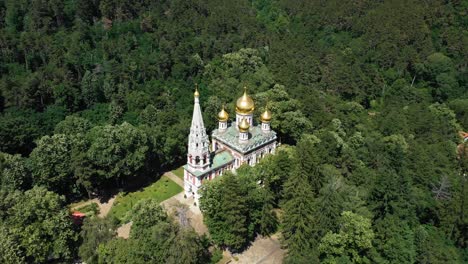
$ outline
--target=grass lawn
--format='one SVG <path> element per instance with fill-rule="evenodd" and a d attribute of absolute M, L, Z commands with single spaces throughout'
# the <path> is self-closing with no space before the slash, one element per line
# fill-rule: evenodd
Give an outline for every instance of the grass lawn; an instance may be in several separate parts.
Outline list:
<path fill-rule="evenodd" d="M 143 189 L 138 191 L 125 194 L 119 193 L 109 213 L 109 216 L 114 216 L 124 223 L 128 220 L 124 218 L 126 215 L 139 200 L 151 198 L 161 202 L 169 198 L 182 191 L 182 188 L 167 177 L 162 177 L 161 179 L 149 186 Z"/>
<path fill-rule="evenodd" d="M 178 177 L 183 180 L 184 180 L 184 169 L 182 166 L 180 167 L 179 168 L 172 171 L 172 173 L 173 173 Z"/>

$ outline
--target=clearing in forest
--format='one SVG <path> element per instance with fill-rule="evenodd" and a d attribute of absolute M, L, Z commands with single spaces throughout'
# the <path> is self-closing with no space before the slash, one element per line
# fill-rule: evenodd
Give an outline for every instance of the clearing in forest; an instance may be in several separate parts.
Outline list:
<path fill-rule="evenodd" d="M 113 216 L 123 222 L 126 222 L 126 218 L 127 212 L 129 212 L 137 202 L 143 199 L 154 199 L 159 202 L 161 202 L 173 196 L 182 191 L 182 187 L 181 187 L 173 181 L 164 175 L 163 177 L 153 184 L 138 191 L 124 194 L 123 192 L 118 194 L 109 214 L 109 216 Z"/>

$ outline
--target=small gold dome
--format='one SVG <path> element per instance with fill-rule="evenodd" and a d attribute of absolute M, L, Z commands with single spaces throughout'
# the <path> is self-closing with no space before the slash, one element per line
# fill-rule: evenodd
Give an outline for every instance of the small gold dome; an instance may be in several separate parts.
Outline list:
<path fill-rule="evenodd" d="M 200 95 L 198 89 L 198 85 L 196 85 L 194 95 L 194 97 L 199 97 Z"/>
<path fill-rule="evenodd" d="M 263 122 L 270 122 L 272 117 L 272 115 L 270 111 L 266 108 L 264 112 L 261 114 L 260 119 Z"/>
<path fill-rule="evenodd" d="M 224 104 L 222 108 L 222 109 L 218 114 L 218 120 L 222 122 L 226 122 L 229 118 L 229 114 L 225 111 Z"/>
<path fill-rule="evenodd" d="M 249 114 L 253 112 L 255 108 L 254 105 L 254 103 L 251 97 L 247 95 L 246 91 L 246 87 L 244 87 L 244 95 L 239 98 L 238 99 L 236 103 L 236 112 L 240 113 L 241 114 Z"/>
<path fill-rule="evenodd" d="M 238 126 L 240 132 L 248 132 L 250 127 L 250 125 L 248 121 L 247 121 L 244 117 Z"/>

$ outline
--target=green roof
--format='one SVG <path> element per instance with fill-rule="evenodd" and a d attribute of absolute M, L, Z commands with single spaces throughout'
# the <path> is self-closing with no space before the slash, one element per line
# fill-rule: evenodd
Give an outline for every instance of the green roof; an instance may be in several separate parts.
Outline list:
<path fill-rule="evenodd" d="M 262 131 L 261 126 L 254 126 L 250 128 L 249 135 L 249 140 L 244 143 L 239 143 L 239 133 L 234 124 L 233 124 L 222 132 L 217 129 L 213 130 L 212 137 L 226 144 L 235 150 L 243 154 L 247 153 L 273 141 L 277 140 L 276 132 L 272 131 L 266 133 Z"/>
<path fill-rule="evenodd" d="M 188 165 L 183 165 L 184 169 L 188 171 L 198 177 L 221 167 L 223 167 L 227 164 L 231 163 L 234 159 L 232 155 L 231 155 L 229 151 L 223 150 L 223 151 L 216 153 L 212 159 L 212 163 L 210 165 L 208 170 L 204 171 L 199 171 L 197 170 L 193 171 L 189 169 Z"/>

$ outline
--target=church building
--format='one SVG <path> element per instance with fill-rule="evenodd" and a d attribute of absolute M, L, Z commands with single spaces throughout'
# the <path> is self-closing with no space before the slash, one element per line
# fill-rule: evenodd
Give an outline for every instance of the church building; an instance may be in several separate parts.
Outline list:
<path fill-rule="evenodd" d="M 276 141 L 277 137 L 275 132 L 270 127 L 271 118 L 271 113 L 267 108 L 260 116 L 260 124 L 255 125 L 253 113 L 255 108 L 254 102 L 244 89 L 243 95 L 236 101 L 236 116 L 234 121 L 230 122 L 228 114 L 223 106 L 218 115 L 218 128 L 213 131 L 211 135 L 211 146 L 204 124 L 199 100 L 200 94 L 196 88 L 194 95 L 194 108 L 188 143 L 187 163 L 184 167 L 184 189 L 186 197 L 193 197 L 198 204 L 199 196 L 199 189 L 205 181 L 211 180 L 221 175 L 227 170 L 235 170 L 243 164 L 248 164 L 253 166 L 267 154 L 274 154 L 277 145 Z"/>

